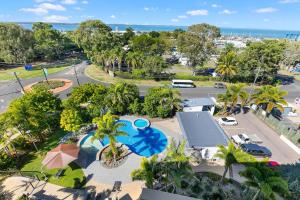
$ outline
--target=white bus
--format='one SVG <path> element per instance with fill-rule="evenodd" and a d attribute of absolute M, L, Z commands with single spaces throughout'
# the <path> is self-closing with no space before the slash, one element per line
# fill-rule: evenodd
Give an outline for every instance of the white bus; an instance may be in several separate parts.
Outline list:
<path fill-rule="evenodd" d="M 191 80 L 172 80 L 172 87 L 175 88 L 194 88 L 196 87 L 193 81 Z"/>

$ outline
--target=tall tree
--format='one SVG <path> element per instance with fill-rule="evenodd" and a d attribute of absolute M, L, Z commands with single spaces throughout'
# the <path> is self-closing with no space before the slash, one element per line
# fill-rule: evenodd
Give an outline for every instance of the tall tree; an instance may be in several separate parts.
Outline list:
<path fill-rule="evenodd" d="M 60 124 L 61 128 L 62 128 L 67 131 L 75 132 L 79 130 L 83 124 L 83 120 L 84 121 L 82 117 L 81 112 L 75 109 L 65 109 L 61 114 Z"/>
<path fill-rule="evenodd" d="M 179 34 L 178 41 L 178 50 L 185 56 L 189 59 L 189 65 L 193 67 L 197 66 L 198 65 L 202 66 L 207 60 L 210 56 L 212 54 L 213 54 L 216 48 L 214 40 L 219 37 L 220 37 L 220 29 L 214 26 L 207 24 L 199 24 L 195 25 L 189 26 L 187 32 L 182 32 L 184 33 Z"/>
<path fill-rule="evenodd" d="M 284 98 L 288 93 L 289 92 L 280 89 L 280 88 L 272 86 L 266 85 L 268 86 L 262 86 L 261 88 L 257 89 L 255 93 L 251 97 L 255 104 L 258 105 L 267 105 L 266 108 L 266 109 L 267 114 L 270 114 L 273 109 L 276 108 L 282 112 L 284 111 L 284 110 L 283 106 L 288 104 L 287 103 Z"/>
<path fill-rule="evenodd" d="M 218 150 L 216 154 L 215 153 L 215 157 L 222 159 L 225 161 L 225 169 L 222 177 L 221 182 L 224 182 L 226 176 L 228 171 L 229 171 L 230 177 L 233 178 L 233 171 L 232 166 L 233 164 L 250 162 L 251 160 L 251 162 L 255 161 L 255 158 L 246 153 L 240 149 L 239 148 L 235 148 L 234 144 L 231 141 L 228 146 L 228 147 L 221 145 L 218 146 Z"/>
<path fill-rule="evenodd" d="M 29 30 L 27 30 L 16 24 L 14 24 L 0 23 L 0 59 L 3 60 L 8 63 L 20 63 L 24 64 L 33 60 L 34 56 L 33 45 L 34 47 L 34 40 L 33 33 Z"/>
<path fill-rule="evenodd" d="M 236 52 L 232 51 L 228 51 L 221 54 L 218 60 L 218 64 L 216 70 L 216 72 L 222 75 L 224 77 L 222 78 L 228 79 L 235 75 L 236 75 L 237 71 L 236 62 L 237 57 Z"/>
<path fill-rule="evenodd" d="M 249 81 L 253 81 L 256 75 L 258 74 L 258 81 L 272 82 L 274 75 L 276 75 L 279 69 L 280 63 L 283 59 L 283 53 L 285 48 L 285 44 L 283 42 L 275 40 L 262 40 L 264 41 L 250 43 L 245 49 L 239 56 L 238 71 L 238 75 L 241 79 Z"/>
<path fill-rule="evenodd" d="M 152 76 L 159 75 L 163 72 L 168 68 L 168 66 L 164 59 L 160 56 L 147 56 L 145 60 L 144 59 L 143 68 L 144 69 L 147 75 Z"/>
<path fill-rule="evenodd" d="M 36 42 L 35 46 L 34 48 L 38 55 L 36 56 L 39 56 L 47 60 L 51 60 L 59 58 L 62 56 L 65 46 L 66 40 L 60 31 L 53 29 L 53 25 L 40 22 L 35 22 L 37 23 L 34 23 L 32 28 L 33 30 L 34 38 Z"/>
<path fill-rule="evenodd" d="M 112 113 L 124 114 L 128 112 L 129 106 L 129 104 L 139 97 L 139 91 L 137 86 L 132 84 L 124 83 L 117 83 L 115 84 L 110 86 L 108 93 L 105 100 L 109 109 Z"/>
<path fill-rule="evenodd" d="M 117 148 L 116 143 L 117 145 L 117 139 L 115 139 L 119 136 L 125 136 L 129 135 L 125 132 L 120 130 L 119 129 L 125 125 L 116 121 L 119 120 L 119 117 L 115 115 L 113 115 L 109 112 L 104 115 L 100 117 L 93 119 L 93 123 L 96 123 L 97 125 L 97 129 L 94 136 L 93 135 L 93 140 L 98 139 L 98 140 L 102 140 L 107 137 L 109 141 L 109 146 L 113 154 L 115 160 L 116 160 L 117 150 L 118 152 Z"/>
<path fill-rule="evenodd" d="M 253 166 L 249 166 L 239 174 L 247 179 L 246 184 L 252 187 L 258 188 L 257 189 L 257 191 L 255 195 L 252 200 L 256 200 L 261 194 L 265 199 L 271 200 L 275 200 L 276 198 L 276 194 L 286 197 L 289 195 L 289 191 L 287 182 L 281 178 L 278 172 L 265 165 L 265 163 L 259 163 Z"/>

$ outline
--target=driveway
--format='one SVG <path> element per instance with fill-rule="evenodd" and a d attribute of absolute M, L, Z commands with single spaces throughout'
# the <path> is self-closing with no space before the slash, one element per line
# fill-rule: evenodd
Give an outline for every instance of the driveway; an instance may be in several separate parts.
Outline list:
<path fill-rule="evenodd" d="M 273 155 L 270 159 L 278 162 L 284 164 L 293 163 L 300 160 L 300 155 L 296 153 L 296 152 L 280 139 L 279 135 L 275 131 L 269 127 L 254 115 L 254 114 L 250 112 L 246 114 L 239 114 L 235 116 L 239 124 L 238 126 L 232 127 L 224 127 L 224 129 L 230 138 L 233 135 L 240 133 L 246 133 L 249 135 L 256 134 L 263 142 L 261 145 L 266 147 L 270 149 Z"/>

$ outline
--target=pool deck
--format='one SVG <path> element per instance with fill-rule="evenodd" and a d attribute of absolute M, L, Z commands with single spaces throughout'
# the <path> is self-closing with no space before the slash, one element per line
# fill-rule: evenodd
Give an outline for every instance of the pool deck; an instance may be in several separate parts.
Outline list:
<path fill-rule="evenodd" d="M 110 169 L 103 167 L 100 163 L 96 158 L 97 151 L 95 149 L 91 149 L 86 151 L 82 150 L 79 155 L 78 162 L 88 180 L 87 187 L 90 187 L 98 193 L 104 193 L 111 190 L 115 181 L 122 181 L 122 191 L 117 194 L 118 198 L 130 195 L 131 199 L 137 199 L 140 193 L 144 183 L 139 181 L 132 181 L 131 176 L 131 172 L 135 169 L 140 168 L 141 161 L 143 157 L 133 153 L 130 154 L 125 162 L 120 166 L 116 168 Z M 168 139 L 174 138 L 175 140 L 179 140 L 181 136 L 179 127 L 176 117 L 171 119 L 163 120 L 150 120 L 151 124 L 151 127 L 156 128 L 160 130 L 165 134 Z M 133 121 L 140 117 L 128 116 L 124 116 L 119 119 Z M 158 155 L 164 155 L 162 153 Z"/>

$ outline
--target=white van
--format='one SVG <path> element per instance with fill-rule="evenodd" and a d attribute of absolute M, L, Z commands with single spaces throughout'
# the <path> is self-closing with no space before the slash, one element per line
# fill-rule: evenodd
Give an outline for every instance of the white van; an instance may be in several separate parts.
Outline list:
<path fill-rule="evenodd" d="M 196 87 L 193 81 L 191 80 L 172 80 L 172 87 L 175 88 L 194 88 Z"/>

